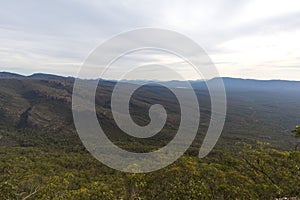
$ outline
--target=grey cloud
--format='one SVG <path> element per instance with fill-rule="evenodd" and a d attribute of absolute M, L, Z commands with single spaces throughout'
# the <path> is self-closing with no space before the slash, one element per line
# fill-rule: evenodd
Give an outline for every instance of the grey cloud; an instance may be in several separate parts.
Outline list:
<path fill-rule="evenodd" d="M 219 0 L 205 1 L 189 1 L 185 2 L 177 1 L 131 1 L 102 1 L 64 0 L 42 1 L 32 0 L 22 1 L 13 0 L 1 2 L 0 13 L 0 66 L 2 70 L 18 69 L 22 72 L 39 71 L 70 74 L 77 70 L 79 66 L 71 65 L 64 67 L 64 63 L 81 63 L 96 46 L 106 39 L 121 32 L 140 27 L 159 27 L 181 32 L 187 35 L 204 47 L 211 54 L 226 54 L 228 50 L 220 48 L 220 44 L 230 40 L 253 35 L 267 35 L 282 31 L 291 32 L 300 29 L 300 12 L 285 14 L 242 24 L 233 25 L 234 20 L 238 18 L 243 10 L 251 2 L 244 0 L 239 1 L 233 0 L 223 1 Z M 202 22 L 195 22 L 193 27 L 182 27 L 166 18 L 167 13 L 172 13 L 179 3 L 179 9 L 175 11 L 180 13 L 179 17 L 191 14 L 207 12 Z M 146 60 L 155 59 L 156 56 L 146 55 L 150 57 L 141 58 Z M 181 3 L 188 6 L 180 8 Z M 181 45 L 179 40 L 176 45 Z M 186 18 L 190 20 L 196 19 Z M 19 60 L 15 58 L 23 58 Z"/>

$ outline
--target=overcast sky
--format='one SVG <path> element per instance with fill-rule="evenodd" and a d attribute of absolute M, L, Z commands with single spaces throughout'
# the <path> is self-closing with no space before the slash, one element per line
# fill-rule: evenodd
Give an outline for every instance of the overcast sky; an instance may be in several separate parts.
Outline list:
<path fill-rule="evenodd" d="M 177 31 L 189 37 L 202 46 L 215 64 L 221 76 L 262 79 L 275 79 L 300 80 L 300 0 L 284 0 L 280 1 L 264 0 L 256 0 L 192 1 L 144 1 L 139 0 L 113 1 L 58 0 L 44 1 L 33 0 L 19 1 L 14 0 L 6 1 L 2 0 L 0 5 L 0 71 L 7 71 L 28 74 L 39 72 L 71 76 L 76 76 L 81 65 L 90 53 L 94 49 L 105 40 L 116 34 L 136 28 L 147 27 L 163 28 Z M 163 60 L 161 55 L 153 54 L 151 58 L 156 61 Z M 198 79 L 191 72 L 190 79 Z"/>

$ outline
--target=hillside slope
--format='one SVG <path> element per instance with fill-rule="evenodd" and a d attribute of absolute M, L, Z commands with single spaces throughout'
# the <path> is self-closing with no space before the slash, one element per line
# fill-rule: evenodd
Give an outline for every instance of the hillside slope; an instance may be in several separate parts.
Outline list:
<path fill-rule="evenodd" d="M 32 146 L 42 144 L 82 145 L 74 128 L 71 107 L 71 98 L 74 79 L 52 75 L 45 75 L 39 74 L 30 77 L 17 76 L 0 78 L 0 118 L 1 136 L 0 145 L 11 145 Z M 240 88 L 242 80 L 229 79 L 224 81 L 227 90 L 228 110 L 225 127 L 218 145 L 231 144 L 238 141 L 254 142 L 258 140 L 266 141 L 281 149 L 289 149 L 293 147 L 295 141 L 290 135 L 290 130 L 300 121 L 300 93 L 298 88 L 293 86 L 299 82 L 291 82 L 293 90 L 270 90 L 266 87 L 261 87 L 256 90 L 251 85 L 258 85 L 262 82 L 252 80 L 248 91 L 246 86 L 250 80 L 244 80 L 243 89 L 236 89 L 232 84 L 237 81 Z M 179 105 L 174 95 L 166 88 L 159 86 L 144 86 L 135 92 L 131 100 L 132 116 L 135 122 L 141 125 L 145 125 L 149 122 L 148 109 L 152 104 L 159 103 L 165 106 L 168 112 L 168 118 L 167 123 L 162 132 L 150 139 L 150 145 L 159 146 L 165 145 L 175 134 L 180 122 Z M 117 143 L 132 141 L 142 145 L 149 142 L 144 139 L 138 139 L 130 137 L 119 129 L 113 120 L 110 108 L 110 96 L 115 83 L 108 81 L 101 81 L 96 96 L 96 109 L 100 123 L 110 139 Z M 200 88 L 196 89 L 201 109 L 201 118 L 198 137 L 200 142 L 207 128 L 210 115 L 210 104 L 209 95 L 206 89 Z M 287 87 L 288 82 L 282 81 L 282 86 Z M 264 85 L 273 85 L 271 82 Z M 276 81 L 277 86 L 281 81 Z M 4 77 L 3 73 L 0 77 Z"/>

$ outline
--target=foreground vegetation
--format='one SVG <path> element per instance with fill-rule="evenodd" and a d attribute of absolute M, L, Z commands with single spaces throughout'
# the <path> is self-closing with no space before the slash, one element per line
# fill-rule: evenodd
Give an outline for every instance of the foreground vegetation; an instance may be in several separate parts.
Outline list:
<path fill-rule="evenodd" d="M 206 158 L 201 160 L 192 156 L 184 156 L 168 167 L 159 171 L 146 174 L 128 174 L 119 172 L 102 165 L 83 150 L 78 150 L 71 152 L 67 152 L 63 149 L 52 148 L 16 147 L 10 147 L 0 148 L 0 199 L 274 199 L 278 197 L 300 197 L 300 152 L 283 152 L 272 149 L 261 142 L 256 145 L 237 144 L 235 154 L 227 151 L 214 151 Z"/>
<path fill-rule="evenodd" d="M 108 168 L 92 157 L 83 147 L 74 127 L 71 108 L 71 99 L 73 79 L 60 77 L 44 78 L 23 78 L 0 78 L 0 199 L 109 199 L 236 199 L 273 199 L 283 197 L 300 197 L 300 154 L 297 150 L 299 140 L 291 136 L 290 131 L 300 118 L 299 87 L 292 91 L 282 90 L 258 90 L 248 91 L 231 89 L 227 90 L 228 108 L 226 122 L 222 135 L 213 151 L 204 160 L 197 157 L 202 140 L 210 119 L 210 102 L 208 92 L 196 89 L 201 109 L 201 121 L 198 134 L 193 144 L 183 157 L 168 167 L 155 172 L 144 174 L 127 174 Z M 132 96 L 131 103 L 133 108 L 132 116 L 136 123 L 142 125 L 149 123 L 148 112 L 150 106 L 157 103 L 163 104 L 169 114 L 166 125 L 160 134 L 148 139 L 136 139 L 123 133 L 114 122 L 110 108 L 110 98 L 114 83 L 103 81 L 96 95 L 96 110 L 99 121 L 109 139 L 122 148 L 134 152 L 148 152 L 160 148 L 168 143 L 174 136 L 178 128 L 180 119 L 178 102 L 174 100 L 172 94 L 162 87 L 145 87 Z M 299 127 L 292 132 L 295 137 L 299 136 Z M 256 143 L 257 140 L 271 143 Z"/>

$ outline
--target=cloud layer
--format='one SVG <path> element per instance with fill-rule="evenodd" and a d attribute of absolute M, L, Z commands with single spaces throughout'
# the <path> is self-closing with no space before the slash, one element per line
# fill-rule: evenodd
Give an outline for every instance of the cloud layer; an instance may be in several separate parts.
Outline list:
<path fill-rule="evenodd" d="M 0 71 L 10 71 L 25 74 L 30 74 L 36 72 L 42 72 L 76 76 L 81 65 L 92 50 L 96 48 L 100 43 L 114 35 L 127 30 L 144 27 L 153 27 L 169 29 L 183 33 L 201 45 L 207 52 L 220 72 L 221 76 L 226 76 L 263 79 L 277 79 L 300 80 L 300 5 L 299 1 L 271 1 L 267 0 L 245 1 L 220 1 L 216 0 L 210 1 L 87 1 L 80 0 L 25 1 L 2 1 L 0 9 Z M 157 61 L 165 62 L 169 58 L 148 53 L 144 55 Z M 190 75 L 190 79 L 196 79 L 192 72 L 187 71 Z M 178 60 L 174 60 L 174 65 L 178 64 Z"/>

